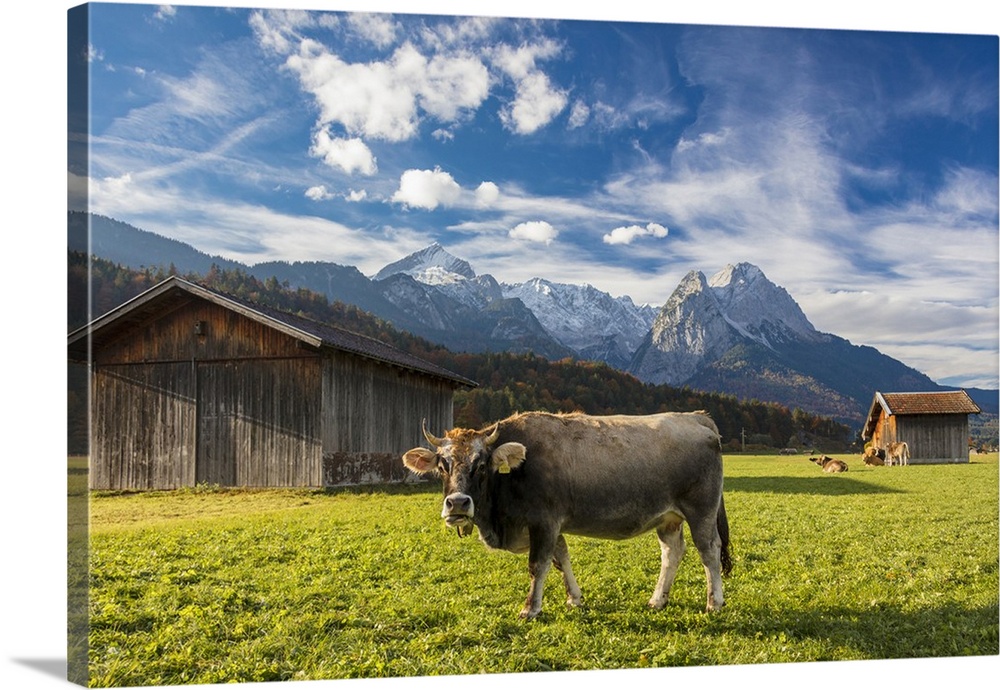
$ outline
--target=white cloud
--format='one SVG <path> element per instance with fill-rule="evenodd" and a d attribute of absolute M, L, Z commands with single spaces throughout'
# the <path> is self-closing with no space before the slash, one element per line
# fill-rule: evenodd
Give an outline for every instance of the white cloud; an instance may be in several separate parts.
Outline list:
<path fill-rule="evenodd" d="M 208 70 L 198 70 L 185 79 L 178 79 L 171 77 L 163 77 L 162 82 L 169 92 L 176 112 L 185 117 L 196 119 L 208 116 L 221 116 L 230 113 L 233 107 L 228 97 L 228 87 L 220 81 L 218 74 Z"/>
<path fill-rule="evenodd" d="M 177 11 L 175 7 L 170 5 L 159 5 L 156 12 L 153 14 L 155 20 L 165 21 L 171 19 L 176 16 Z"/>
<path fill-rule="evenodd" d="M 400 178 L 400 185 L 391 200 L 409 207 L 415 207 L 430 210 L 436 209 L 439 205 L 450 206 L 456 203 L 461 195 L 461 188 L 449 173 L 442 171 L 439 167 L 432 170 L 419 170 L 413 169 L 405 171 Z"/>
<path fill-rule="evenodd" d="M 494 182 L 484 181 L 480 185 L 476 190 L 475 194 L 477 206 L 483 208 L 491 207 L 498 201 L 500 194 L 499 188 Z"/>
<path fill-rule="evenodd" d="M 538 243 L 551 244 L 554 239 L 558 236 L 558 232 L 550 223 L 543 221 L 530 221 L 521 223 L 510 230 L 509 237 L 513 239 L 524 240 Z"/>
<path fill-rule="evenodd" d="M 250 26 L 259 43 L 264 49 L 284 56 L 294 51 L 294 47 L 300 38 L 300 30 L 313 25 L 313 16 L 302 10 L 270 9 L 272 10 L 256 11 L 251 14 L 249 21 Z"/>
<path fill-rule="evenodd" d="M 340 169 L 349 174 L 356 172 L 369 176 L 377 173 L 377 162 L 371 151 L 363 141 L 357 138 L 345 139 L 331 137 L 328 127 L 314 133 L 313 143 L 310 149 L 310 154 L 323 160 L 329 166 Z"/>
<path fill-rule="evenodd" d="M 363 201 L 367 198 L 367 190 L 355 190 L 351 189 L 348 194 L 344 197 L 346 201 L 355 203 Z"/>
<path fill-rule="evenodd" d="M 353 29 L 364 38 L 380 48 L 386 48 L 394 43 L 398 27 L 396 23 L 392 21 L 388 15 L 364 12 L 366 13 L 353 13 L 349 15 L 348 21 Z"/>
<path fill-rule="evenodd" d="M 649 237 L 662 238 L 667 236 L 668 232 L 667 228 L 661 225 L 654 223 L 649 223 L 644 227 L 636 225 L 618 227 L 603 236 L 603 242 L 611 245 L 630 244 L 636 239 L 640 237 Z"/>
<path fill-rule="evenodd" d="M 332 195 L 323 184 L 318 186 L 314 186 L 307 189 L 304 195 L 308 198 L 314 201 L 319 201 L 331 199 Z"/>
<path fill-rule="evenodd" d="M 546 74 L 539 72 L 530 75 L 518 82 L 516 98 L 512 104 L 501 112 L 501 119 L 507 127 L 519 134 L 531 134 L 545 126 L 563 110 L 568 100 L 565 92 L 552 88 Z"/>
<path fill-rule="evenodd" d="M 488 69 L 476 58 L 468 55 L 452 56 L 437 55 L 428 60 L 411 43 L 398 48 L 389 60 L 366 63 L 348 63 L 316 41 L 306 39 L 301 42 L 298 52 L 287 59 L 286 65 L 298 75 L 302 88 L 313 95 L 320 108 L 319 124 L 340 124 L 351 135 L 396 142 L 408 140 L 417 134 L 421 112 L 442 122 L 453 122 L 479 107 L 489 93 Z"/>
<path fill-rule="evenodd" d="M 586 104 L 577 99 L 572 106 L 567 126 L 571 129 L 582 127 L 587 121 L 590 115 L 590 109 Z"/>
<path fill-rule="evenodd" d="M 513 80 L 515 85 L 515 99 L 499 113 L 504 126 L 519 134 L 531 134 L 548 124 L 566 107 L 568 100 L 567 93 L 553 86 L 547 75 L 536 67 L 536 60 L 550 58 L 559 54 L 560 48 L 556 42 L 551 40 L 532 45 L 523 45 L 515 50 L 504 44 L 494 51 L 494 63 Z"/>

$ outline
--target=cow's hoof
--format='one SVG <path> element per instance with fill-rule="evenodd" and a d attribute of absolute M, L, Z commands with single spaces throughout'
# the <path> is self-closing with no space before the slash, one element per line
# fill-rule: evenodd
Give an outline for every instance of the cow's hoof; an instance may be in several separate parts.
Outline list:
<path fill-rule="evenodd" d="M 542 609 L 532 609 L 526 606 L 520 611 L 519 616 L 522 620 L 532 620 L 536 618 L 540 613 Z"/>
<path fill-rule="evenodd" d="M 649 608 L 658 610 L 662 608 L 667 605 L 667 600 L 668 598 L 666 594 L 655 594 L 649 598 Z"/>
<path fill-rule="evenodd" d="M 721 604 L 716 604 L 712 601 L 709 601 L 706 607 L 706 613 L 709 613 L 722 610 L 725 605 L 724 600 Z"/>
<path fill-rule="evenodd" d="M 582 596 L 568 596 L 566 603 L 567 607 L 572 608 L 578 607 L 582 605 Z"/>

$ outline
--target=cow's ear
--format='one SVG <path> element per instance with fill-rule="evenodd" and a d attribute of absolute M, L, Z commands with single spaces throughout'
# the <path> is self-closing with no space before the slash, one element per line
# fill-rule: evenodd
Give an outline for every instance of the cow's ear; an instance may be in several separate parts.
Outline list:
<path fill-rule="evenodd" d="M 404 465 L 412 471 L 420 474 L 424 474 L 432 471 L 436 471 L 437 467 L 436 455 L 434 452 L 422 447 L 418 447 L 410 450 L 403 454 L 402 458 Z"/>
<path fill-rule="evenodd" d="M 520 466 L 524 461 L 526 457 L 526 447 L 520 443 L 514 442 L 509 442 L 501 445 L 494 450 L 492 456 L 492 465 L 494 469 L 502 473 L 505 473 Z"/>

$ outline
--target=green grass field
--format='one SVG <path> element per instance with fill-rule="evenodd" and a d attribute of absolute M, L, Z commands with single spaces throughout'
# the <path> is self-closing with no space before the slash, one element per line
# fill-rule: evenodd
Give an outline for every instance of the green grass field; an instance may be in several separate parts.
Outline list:
<path fill-rule="evenodd" d="M 528 586 L 526 557 L 489 551 L 475 538 L 460 539 L 441 524 L 438 485 L 325 491 L 252 491 L 190 490 L 166 493 L 91 496 L 90 683 L 94 687 L 534 671 L 984 655 L 998 655 L 998 461 L 994 453 L 964 465 L 866 468 L 855 458 L 847 474 L 825 475 L 804 457 L 726 456 L 726 502 L 733 542 L 734 572 L 725 582 L 727 607 L 717 614 L 704 614 L 705 582 L 695 548 L 689 548 L 666 609 L 652 612 L 645 607 L 660 567 L 655 535 L 619 542 L 568 537 L 585 605 L 569 611 L 557 572 L 549 578 L 542 617 L 529 623 L 516 618 Z"/>

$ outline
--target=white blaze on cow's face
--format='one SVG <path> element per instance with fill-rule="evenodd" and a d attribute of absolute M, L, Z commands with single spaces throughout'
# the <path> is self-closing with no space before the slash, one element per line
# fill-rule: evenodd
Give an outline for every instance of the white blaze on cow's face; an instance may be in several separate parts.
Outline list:
<path fill-rule="evenodd" d="M 418 473 L 436 472 L 442 479 L 444 495 L 441 516 L 449 527 L 455 527 L 461 537 L 472 532 L 475 509 L 474 495 L 477 487 L 484 478 L 482 473 L 509 472 L 525 459 L 525 447 L 518 443 L 508 443 L 491 449 L 498 437 L 498 426 L 489 429 L 481 432 L 467 429 L 454 429 L 447 432 L 444 438 L 434 437 L 424 429 L 424 434 L 433 449 L 416 448 L 404 454 L 403 459 L 407 467 Z"/>

